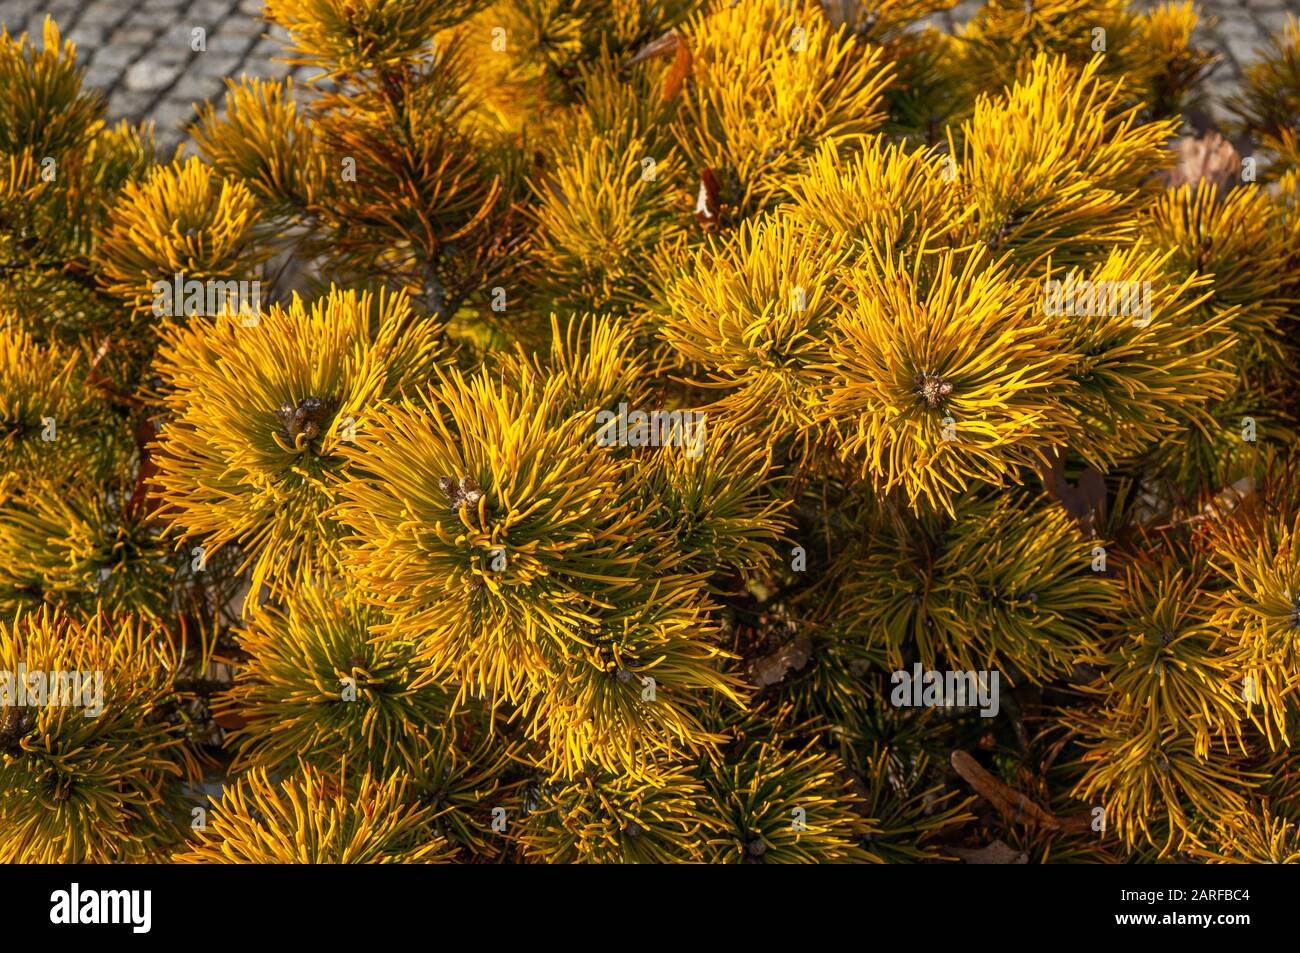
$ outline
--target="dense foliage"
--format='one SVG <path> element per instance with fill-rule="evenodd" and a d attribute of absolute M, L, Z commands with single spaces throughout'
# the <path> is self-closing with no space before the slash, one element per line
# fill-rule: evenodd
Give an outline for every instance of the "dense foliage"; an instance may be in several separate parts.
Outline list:
<path fill-rule="evenodd" d="M 242 79 L 197 111 L 193 154 L 157 155 L 149 128 L 113 125 L 52 20 L 41 40 L 0 36 L 0 667 L 11 674 L 101 672 L 100 714 L 56 704 L 0 707 L 0 856 L 13 861 L 350 862 L 934 862 L 976 858 L 997 842 L 1036 862 L 1300 860 L 1300 775 L 1289 748 L 1300 710 L 1300 504 L 1293 369 L 1300 354 L 1300 24 L 1293 23 L 1248 75 L 1226 140 L 1183 128 L 1214 57 L 1194 45 L 1190 2 L 1135 15 L 1121 0 L 991 0 L 956 37 L 916 25 L 950 0 L 667 0 L 269 0 L 265 17 L 288 30 L 287 59 L 320 70 L 312 86 Z M 969 674 L 969 695 L 932 692 L 919 673 Z"/>

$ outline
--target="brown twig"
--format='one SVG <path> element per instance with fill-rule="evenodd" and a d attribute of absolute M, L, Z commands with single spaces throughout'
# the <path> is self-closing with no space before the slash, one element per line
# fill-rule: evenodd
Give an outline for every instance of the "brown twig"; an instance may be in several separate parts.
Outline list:
<path fill-rule="evenodd" d="M 1025 795 L 1013 789 L 987 771 L 969 753 L 955 749 L 951 755 L 951 762 L 954 769 L 975 791 L 991 803 L 1006 817 L 1014 821 L 1024 821 L 1053 831 L 1087 830 L 1091 823 L 1090 816 L 1084 815 L 1063 819 L 1051 814 Z"/>
<path fill-rule="evenodd" d="M 145 418 L 139 422 L 135 430 L 135 438 L 140 456 L 139 466 L 135 484 L 126 506 L 126 512 L 133 519 L 140 515 L 148 495 L 148 482 L 159 470 L 152 458 L 150 448 L 152 440 L 156 434 L 152 420 Z"/>

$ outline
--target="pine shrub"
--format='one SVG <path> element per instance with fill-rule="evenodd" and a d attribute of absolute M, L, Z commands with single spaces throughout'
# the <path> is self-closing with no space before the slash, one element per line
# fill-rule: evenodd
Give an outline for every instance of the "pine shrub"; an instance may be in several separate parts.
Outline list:
<path fill-rule="evenodd" d="M 1221 139 L 1184 134 L 1215 56 L 1194 45 L 1191 3 L 1135 14 L 1120 0 L 992 0 L 954 37 L 921 23 L 947 0 L 674 0 L 270 0 L 264 18 L 288 31 L 284 59 L 316 71 L 311 83 L 234 78 L 220 101 L 196 104 L 193 149 L 160 156 L 150 126 L 107 125 L 104 101 L 51 20 L 40 38 L 0 36 L 0 763 L 0 860 L 27 862 L 952 862 L 1001 844 L 1040 862 L 1292 862 L 1300 859 L 1300 772 L 1290 751 L 1300 712 L 1300 494 L 1293 377 L 1300 312 L 1300 24 L 1293 22 L 1248 73 Z M 93 698 L 53 701 L 61 673 L 87 674 Z"/>

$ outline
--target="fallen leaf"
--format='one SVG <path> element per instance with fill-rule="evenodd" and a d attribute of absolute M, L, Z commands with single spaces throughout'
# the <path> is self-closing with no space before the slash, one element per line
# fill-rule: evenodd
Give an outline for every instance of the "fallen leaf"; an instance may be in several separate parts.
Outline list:
<path fill-rule="evenodd" d="M 1169 188 L 1177 188 L 1185 184 L 1195 185 L 1202 180 L 1208 181 L 1221 194 L 1234 186 L 1239 180 L 1242 163 L 1237 150 L 1216 131 L 1210 131 L 1202 136 L 1187 136 L 1179 139 L 1173 148 L 1177 161 L 1174 167 L 1162 173 L 1163 180 Z"/>
<path fill-rule="evenodd" d="M 716 229 L 720 223 L 721 208 L 720 187 L 716 177 L 711 169 L 705 168 L 701 174 L 701 180 L 695 210 L 696 218 L 706 230 Z"/>
<path fill-rule="evenodd" d="M 627 63 L 629 67 L 645 60 L 675 52 L 681 42 L 681 37 L 674 28 L 642 47 Z"/>
<path fill-rule="evenodd" d="M 801 670 L 807 663 L 811 654 L 811 642 L 805 635 L 799 635 L 770 654 L 755 660 L 750 665 L 750 678 L 759 688 L 781 683 L 791 670 Z"/>
<path fill-rule="evenodd" d="M 665 78 L 661 93 L 663 103 L 669 103 L 679 95 L 690 72 L 692 64 L 692 57 L 688 43 L 683 41 L 677 44 L 673 63 Z"/>
<path fill-rule="evenodd" d="M 228 711 L 213 715 L 213 721 L 222 728 L 233 731 L 244 728 L 248 723 L 244 717 L 234 712 Z"/>

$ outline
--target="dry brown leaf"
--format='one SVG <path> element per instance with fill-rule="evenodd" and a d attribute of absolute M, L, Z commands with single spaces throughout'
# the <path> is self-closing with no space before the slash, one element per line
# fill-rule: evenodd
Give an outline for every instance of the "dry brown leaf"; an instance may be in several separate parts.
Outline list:
<path fill-rule="evenodd" d="M 689 46 L 685 41 L 677 43 L 673 63 L 665 77 L 662 89 L 662 102 L 671 103 L 680 93 L 690 72 L 692 65 L 692 57 Z"/>
<path fill-rule="evenodd" d="M 659 37 L 643 46 L 627 63 L 629 67 L 645 60 L 675 52 L 681 41 L 680 36 L 674 28 L 666 32 Z"/>
<path fill-rule="evenodd" d="M 720 226 L 721 206 L 721 189 L 716 176 L 711 169 L 705 168 L 702 172 L 695 210 L 696 217 L 700 224 L 707 230 L 715 230 Z"/>
<path fill-rule="evenodd" d="M 213 721 L 222 728 L 232 731 L 238 730 L 247 726 L 248 722 L 246 718 L 239 714 L 231 711 L 225 711 L 213 714 Z"/>
<path fill-rule="evenodd" d="M 791 670 L 801 670 L 807 663 L 811 654 L 811 642 L 805 635 L 799 635 L 773 652 L 750 663 L 750 677 L 752 682 L 760 688 L 778 684 L 783 681 Z"/>
<path fill-rule="evenodd" d="M 1236 149 L 1216 131 L 1211 131 L 1202 136 L 1187 136 L 1178 140 L 1173 149 L 1177 161 L 1175 166 L 1162 174 L 1165 184 L 1171 188 L 1177 188 L 1184 184 L 1195 185 L 1202 180 L 1206 180 L 1222 194 L 1238 182 L 1242 166 L 1241 159 Z"/>

